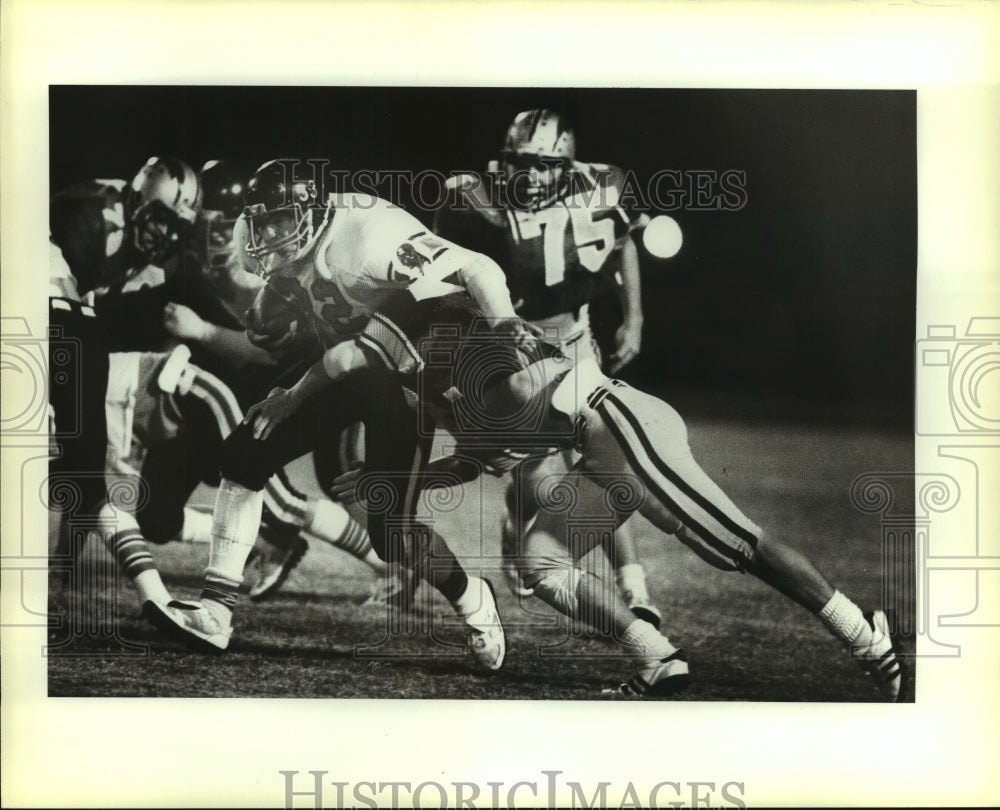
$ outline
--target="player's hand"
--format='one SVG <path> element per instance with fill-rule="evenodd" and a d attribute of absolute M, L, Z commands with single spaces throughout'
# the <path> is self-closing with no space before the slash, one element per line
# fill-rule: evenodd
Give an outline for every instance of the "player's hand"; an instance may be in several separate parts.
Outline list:
<path fill-rule="evenodd" d="M 276 386 L 271 391 L 266 399 L 250 407 L 247 412 L 244 422 L 250 426 L 254 438 L 260 440 L 266 440 L 273 430 L 297 411 L 299 407 L 299 403 L 290 390 Z"/>
<path fill-rule="evenodd" d="M 164 328 L 178 339 L 200 342 L 206 339 L 210 331 L 210 325 L 201 318 L 198 314 L 188 307 L 182 304 L 171 302 L 164 306 L 163 315 Z"/>
<path fill-rule="evenodd" d="M 526 368 L 538 360 L 538 339 L 544 335 L 541 329 L 519 318 L 513 318 L 502 321 L 496 325 L 495 331 L 500 334 L 509 335 L 513 338 L 521 364 L 522 368 Z"/>
<path fill-rule="evenodd" d="M 343 505 L 349 505 L 358 502 L 356 487 L 363 471 L 363 465 L 357 463 L 345 472 L 335 478 L 330 487 L 328 493 L 331 497 Z"/>
<path fill-rule="evenodd" d="M 618 328 L 615 335 L 616 345 L 616 351 L 608 357 L 611 362 L 609 373 L 615 373 L 634 359 L 638 354 L 641 348 L 641 342 L 642 322 L 627 321 Z"/>

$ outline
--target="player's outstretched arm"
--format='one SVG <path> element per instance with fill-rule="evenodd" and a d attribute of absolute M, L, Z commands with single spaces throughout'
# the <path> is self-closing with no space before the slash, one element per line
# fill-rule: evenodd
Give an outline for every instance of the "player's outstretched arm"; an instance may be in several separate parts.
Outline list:
<path fill-rule="evenodd" d="M 182 341 L 196 343 L 202 346 L 221 359 L 238 368 L 253 365 L 273 366 L 277 362 L 269 352 L 252 344 L 245 331 L 226 328 L 205 320 L 188 306 L 174 302 L 170 302 L 165 305 L 163 312 L 163 323 L 167 331 Z"/>
<path fill-rule="evenodd" d="M 514 310 L 506 280 L 506 276 L 496 262 L 483 254 L 474 254 L 475 258 L 461 269 L 459 274 L 463 284 L 485 316 L 493 323 L 519 319 Z"/>

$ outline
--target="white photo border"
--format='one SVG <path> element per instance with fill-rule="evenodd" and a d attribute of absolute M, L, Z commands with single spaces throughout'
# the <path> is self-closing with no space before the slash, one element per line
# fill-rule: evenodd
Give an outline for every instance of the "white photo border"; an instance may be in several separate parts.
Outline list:
<path fill-rule="evenodd" d="M 23 317 L 36 334 L 44 333 L 48 92 L 49 84 L 188 84 L 588 86 L 917 89 L 919 216 L 917 339 L 937 324 L 966 324 L 971 317 L 997 317 L 1000 286 L 1000 8 L 990 3 L 891 4 L 887 3 L 459 3 L 101 2 L 7 1 L 1 10 L 2 166 L 0 236 L 4 317 Z M 747 806 L 994 804 L 1000 797 L 993 774 L 1000 721 L 997 627 L 951 628 L 964 649 L 961 658 L 922 660 L 916 704 L 900 706 L 651 703 L 573 705 L 533 701 L 487 702 L 77 699 L 45 697 L 44 629 L 3 627 L 3 793 L 7 806 L 284 806 L 284 770 L 327 770 L 327 780 L 462 781 L 480 783 L 545 782 L 544 771 L 562 771 L 561 781 L 632 783 L 641 797 L 660 781 L 742 783 Z M 4 488 L 4 560 L 45 537 L 43 516 L 25 516 L 24 530 L 7 522 L 18 493 Z M 941 520 L 957 534 L 996 525 L 995 506 L 964 504 Z M 923 436 L 917 443 L 917 470 L 939 471 L 941 441 Z M 19 610 L 19 573 L 6 567 L 1 591 L 5 616 Z M 16 452 L 4 447 L 2 481 L 18 480 Z M 18 381 L 4 375 L 4 406 L 16 400 Z M 947 407 L 920 386 L 921 406 Z"/>

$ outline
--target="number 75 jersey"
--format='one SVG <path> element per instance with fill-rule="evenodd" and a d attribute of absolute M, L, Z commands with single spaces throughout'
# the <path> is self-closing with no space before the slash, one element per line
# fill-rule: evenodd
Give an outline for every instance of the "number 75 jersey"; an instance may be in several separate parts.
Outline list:
<path fill-rule="evenodd" d="M 562 193 L 546 206 L 536 209 L 520 209 L 503 205 L 503 189 L 491 195 L 475 176 L 460 177 L 457 189 L 451 193 L 436 214 L 435 229 L 438 235 L 493 258 L 504 270 L 516 309 L 523 318 L 533 321 L 576 310 L 593 299 L 617 267 L 618 253 L 639 214 L 621 200 L 622 170 L 601 164 L 574 163 L 568 171 L 568 180 Z"/>

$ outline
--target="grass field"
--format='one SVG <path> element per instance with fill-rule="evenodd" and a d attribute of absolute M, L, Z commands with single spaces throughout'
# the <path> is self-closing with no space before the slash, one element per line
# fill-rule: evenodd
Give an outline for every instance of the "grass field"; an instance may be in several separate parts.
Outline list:
<path fill-rule="evenodd" d="M 571 631 L 563 618 L 534 598 L 519 601 L 504 587 L 499 569 L 499 508 L 503 482 L 489 477 L 464 489 L 461 507 L 434 515 L 434 521 L 469 569 L 493 577 L 507 634 L 507 662 L 494 676 L 478 675 L 462 652 L 463 634 L 446 603 L 426 586 L 419 588 L 417 608 L 391 628 L 383 610 L 359 607 L 373 581 L 368 569 L 346 554 L 315 544 L 279 594 L 263 604 L 240 600 L 231 648 L 222 656 L 204 656 L 162 637 L 142 620 L 135 591 L 117 583 L 110 559 L 100 546 L 87 546 L 75 589 L 51 597 L 66 621 L 50 631 L 48 692 L 52 696 L 312 697 L 595 700 L 624 699 L 601 692 L 626 678 L 630 667 L 605 638 Z M 814 618 L 752 577 L 716 571 L 674 540 L 641 523 L 637 534 L 652 596 L 663 611 L 667 635 L 689 654 L 692 676 L 690 688 L 669 699 L 692 701 L 878 701 L 876 689 Z M 805 551 L 838 587 L 866 609 L 882 605 L 882 529 L 877 514 L 865 514 L 850 503 L 851 484 L 861 473 L 913 470 L 911 437 L 769 425 L 691 422 L 690 442 L 703 467 L 754 521 Z M 153 549 L 165 582 L 177 598 L 197 598 L 208 546 L 175 543 Z M 912 667 L 903 686 L 913 695 Z M 902 639 L 902 653 L 912 652 L 912 640 Z M 195 493 L 207 507 L 210 492 Z"/>

